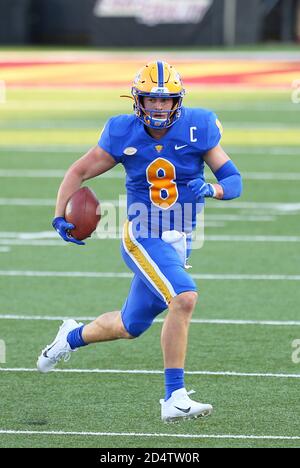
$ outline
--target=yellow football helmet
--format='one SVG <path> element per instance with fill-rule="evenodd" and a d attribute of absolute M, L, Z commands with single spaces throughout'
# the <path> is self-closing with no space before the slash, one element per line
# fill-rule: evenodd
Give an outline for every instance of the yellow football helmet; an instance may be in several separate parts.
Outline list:
<path fill-rule="evenodd" d="M 137 74 L 134 81 L 131 89 L 131 93 L 134 99 L 134 108 L 136 116 L 147 126 L 155 129 L 162 128 L 167 128 L 173 125 L 179 118 L 181 114 L 182 104 L 183 97 L 185 93 L 180 76 L 174 67 L 165 62 L 159 61 L 153 61 L 144 66 Z M 170 111 L 146 110 L 142 101 L 144 97 L 161 98 L 173 98 L 173 106 Z M 167 118 L 154 118 L 154 114 L 167 114 Z"/>

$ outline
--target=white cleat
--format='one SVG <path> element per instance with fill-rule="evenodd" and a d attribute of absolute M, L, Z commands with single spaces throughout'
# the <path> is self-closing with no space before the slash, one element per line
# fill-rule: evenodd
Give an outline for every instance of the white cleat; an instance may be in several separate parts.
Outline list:
<path fill-rule="evenodd" d="M 160 399 L 161 409 L 161 417 L 162 421 L 167 422 L 172 422 L 181 420 L 186 419 L 190 419 L 209 416 L 212 412 L 213 408 L 210 404 L 205 404 L 194 401 L 190 399 L 189 394 L 195 392 L 187 392 L 185 388 L 181 388 L 173 392 L 170 398 L 166 401 Z"/>
<path fill-rule="evenodd" d="M 38 359 L 37 364 L 37 368 L 41 373 L 46 373 L 52 370 L 60 360 L 64 359 L 65 362 L 70 359 L 70 353 L 75 351 L 78 349 L 72 349 L 67 341 L 67 337 L 70 331 L 83 325 L 82 323 L 77 323 L 74 319 L 70 319 L 63 322 L 53 342 L 44 349 Z"/>

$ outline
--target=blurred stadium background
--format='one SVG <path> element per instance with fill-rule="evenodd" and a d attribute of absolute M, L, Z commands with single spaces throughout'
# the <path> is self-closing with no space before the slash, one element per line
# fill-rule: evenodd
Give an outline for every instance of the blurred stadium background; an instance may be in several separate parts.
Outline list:
<path fill-rule="evenodd" d="M 134 46 L 178 46 L 182 47 L 199 46 L 212 46 L 260 43 L 264 41 L 292 42 L 300 39 L 300 9 L 299 0 L 254 0 L 247 2 L 240 0 L 167 0 L 163 2 L 155 0 L 0 0 L 0 43 L 4 44 L 67 45 L 87 45 L 115 47 Z"/>
<path fill-rule="evenodd" d="M 300 159 L 300 0 L 163 0 L 0 0 L 0 427 L 0 447 L 300 447 L 299 383 L 300 373 L 299 269 Z M 185 105 L 211 108 L 217 113 L 224 127 L 223 145 L 243 173 L 245 190 L 240 200 L 225 203 L 209 200 L 205 214 L 205 243 L 203 249 L 192 252 L 192 273 L 199 286 L 200 298 L 191 328 L 187 372 L 187 386 L 198 391 L 199 399 L 213 403 L 216 411 L 209 420 L 168 426 L 161 424 L 158 401 L 163 392 L 162 363 L 159 345 L 160 320 L 139 340 L 92 346 L 74 355 L 69 363 L 47 376 L 35 373 L 35 362 L 41 348 L 51 340 L 62 317 L 77 317 L 87 321 L 103 312 L 121 307 L 128 291 L 130 275 L 119 255 L 119 239 L 91 239 L 84 249 L 64 244 L 50 227 L 59 183 L 69 165 L 97 142 L 103 124 L 112 115 L 132 112 L 130 101 L 119 99 L 120 94 L 127 93 L 137 68 L 156 57 L 171 62 L 182 75 L 187 92 Z M 104 206 L 114 204 L 125 192 L 122 168 L 117 167 L 110 173 L 87 184 L 95 190 Z"/>

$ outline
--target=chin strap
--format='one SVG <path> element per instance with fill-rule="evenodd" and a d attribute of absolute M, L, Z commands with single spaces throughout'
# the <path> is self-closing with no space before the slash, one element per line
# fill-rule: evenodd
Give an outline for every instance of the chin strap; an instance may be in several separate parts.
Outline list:
<path fill-rule="evenodd" d="M 128 98 L 132 100 L 134 100 L 134 98 L 132 96 L 128 95 L 121 95 L 118 97 L 124 98 Z"/>

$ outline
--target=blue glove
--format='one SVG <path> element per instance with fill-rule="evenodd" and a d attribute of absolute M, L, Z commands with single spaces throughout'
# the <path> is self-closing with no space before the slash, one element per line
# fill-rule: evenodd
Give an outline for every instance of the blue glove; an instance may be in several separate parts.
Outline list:
<path fill-rule="evenodd" d="M 187 184 L 188 188 L 190 188 L 194 194 L 197 200 L 201 199 L 205 197 L 209 197 L 211 198 L 215 196 L 216 192 L 214 188 L 211 183 L 206 183 L 204 179 L 200 178 L 198 178 L 191 181 Z"/>
<path fill-rule="evenodd" d="M 85 245 L 85 243 L 79 240 L 78 240 L 71 236 L 69 231 L 75 228 L 76 227 L 72 224 L 68 223 L 63 217 L 57 217 L 53 219 L 52 224 L 54 228 L 62 238 L 64 240 L 67 242 L 71 242 L 80 245 Z"/>

